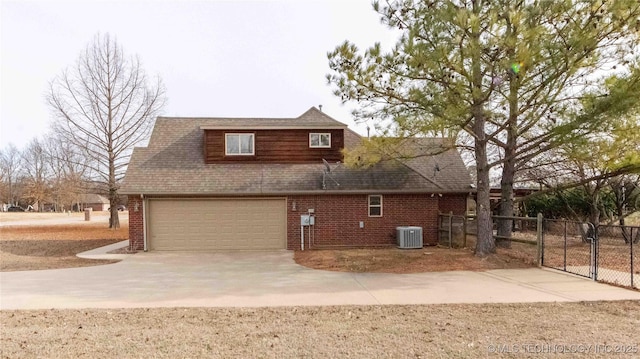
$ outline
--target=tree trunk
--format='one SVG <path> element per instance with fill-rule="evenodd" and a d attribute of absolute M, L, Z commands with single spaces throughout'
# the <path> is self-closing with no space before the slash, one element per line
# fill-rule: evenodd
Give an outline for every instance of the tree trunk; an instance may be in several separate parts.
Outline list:
<path fill-rule="evenodd" d="M 514 201 L 513 186 L 516 169 L 516 160 L 515 162 L 518 133 L 518 123 L 517 121 L 519 112 L 518 103 L 518 92 L 520 79 L 517 71 L 510 74 L 509 85 L 509 93 L 508 98 L 509 110 L 507 126 L 507 141 L 504 150 L 505 161 L 503 167 L 501 182 L 501 199 L 499 207 L 499 212 L 500 216 L 509 217 L 513 217 L 514 213 Z M 513 220 L 509 219 L 497 219 L 497 236 L 502 237 L 511 238 L 513 227 Z M 511 240 L 497 239 L 496 244 L 501 247 L 506 248 L 511 248 Z M 516 36 L 515 31 L 515 27 L 508 23 L 508 36 Z M 508 54 L 510 58 L 515 59 L 514 49 L 509 49 Z"/>
<path fill-rule="evenodd" d="M 630 229 L 625 226 L 625 220 L 624 216 L 620 215 L 619 218 L 619 225 L 621 226 L 622 234 L 625 244 L 629 244 L 632 240 L 630 231 L 628 230 Z M 621 211 L 618 213 L 622 213 Z"/>
<path fill-rule="evenodd" d="M 597 228 L 600 222 L 600 210 L 597 205 L 595 206 L 592 205 L 591 209 L 590 222 Z"/>
<path fill-rule="evenodd" d="M 593 194 L 590 206 L 590 213 L 591 211 L 589 218 L 590 222 L 597 228 L 600 222 L 600 213 L 599 196 L 596 188 L 596 192 Z"/>
<path fill-rule="evenodd" d="M 109 191 L 110 211 L 109 228 L 114 229 L 120 228 L 118 209 L 119 199 L 117 189 L 117 185 L 115 175 L 115 159 L 110 151 L 109 162 Z"/>
<path fill-rule="evenodd" d="M 515 174 L 515 164 L 513 160 L 507 160 L 504 165 L 501 182 L 501 199 L 499 207 L 499 215 L 506 217 L 514 217 L 514 201 L 513 182 Z M 513 219 L 497 219 L 497 235 L 500 237 L 504 237 L 511 238 L 513 227 Z M 511 240 L 499 240 L 495 243 L 500 247 L 507 248 L 511 247 Z"/>
<path fill-rule="evenodd" d="M 473 27 L 470 37 L 471 57 L 472 92 L 471 113 L 473 120 L 473 125 L 472 129 L 475 140 L 474 146 L 476 159 L 477 185 L 477 238 L 475 254 L 477 256 L 483 257 L 495 252 L 495 242 L 493 236 L 490 202 L 490 193 L 489 170 L 487 151 L 487 136 L 485 132 L 486 121 L 484 108 L 484 104 L 486 100 L 483 90 L 483 75 L 481 66 L 482 62 L 481 52 L 482 46 L 480 39 L 480 29 Z M 481 0 L 475 0 L 473 3 L 473 11 L 476 15 L 480 13 L 483 5 Z"/>
<path fill-rule="evenodd" d="M 118 209 L 119 201 L 116 188 L 110 188 L 109 191 L 110 213 L 109 228 L 114 229 L 120 228 Z"/>
<path fill-rule="evenodd" d="M 490 199 L 490 184 L 489 169 L 487 151 L 487 137 L 485 133 L 485 116 L 483 107 L 481 102 L 477 101 L 472 105 L 471 110 L 475 120 L 473 128 L 475 139 L 475 146 L 477 185 L 477 204 L 476 208 L 477 218 L 477 239 L 475 253 L 476 256 L 483 257 L 495 252 L 495 241 L 493 235 Z"/>
<path fill-rule="evenodd" d="M 491 213 L 490 200 L 489 168 L 487 167 L 486 150 L 484 160 L 477 159 L 477 206 L 476 210 L 477 216 L 477 239 L 475 251 L 475 255 L 483 257 L 495 252 L 495 242 L 493 236 Z M 478 153 L 478 146 L 476 146 L 476 156 Z"/>

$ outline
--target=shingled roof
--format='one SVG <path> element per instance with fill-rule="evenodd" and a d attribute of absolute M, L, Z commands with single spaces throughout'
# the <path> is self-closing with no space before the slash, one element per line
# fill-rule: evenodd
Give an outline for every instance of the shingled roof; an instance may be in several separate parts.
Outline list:
<path fill-rule="evenodd" d="M 294 129 L 298 128 L 307 129 L 338 129 L 347 128 L 347 125 L 335 120 L 314 107 L 313 107 L 297 118 L 183 118 L 186 120 L 204 120 L 207 122 L 201 126 L 201 129 L 244 129 L 248 128 L 255 129 Z"/>
<path fill-rule="evenodd" d="M 78 202 L 85 204 L 109 204 L 110 202 L 107 198 L 101 195 L 97 194 L 80 194 L 78 198 Z"/>
<path fill-rule="evenodd" d="M 308 128 L 312 129 L 345 128 L 345 146 L 350 147 L 357 144 L 359 136 L 345 125 L 333 119 L 315 108 L 312 108 L 299 117 L 290 119 L 231 118 L 180 118 L 158 117 L 148 147 L 134 150 L 121 190 L 122 194 L 171 195 L 278 195 L 312 193 L 351 193 L 366 192 L 391 193 L 395 192 L 428 193 L 466 192 L 471 190 L 469 175 L 457 151 L 450 149 L 433 156 L 420 156 L 408 159 L 383 161 L 368 169 L 352 169 L 340 164 L 330 164 L 331 172 L 327 174 L 325 164 L 257 164 L 253 163 L 205 164 L 203 157 L 203 129 L 214 128 L 238 129 L 243 128 Z M 416 139 L 415 144 L 439 144 L 437 139 Z"/>

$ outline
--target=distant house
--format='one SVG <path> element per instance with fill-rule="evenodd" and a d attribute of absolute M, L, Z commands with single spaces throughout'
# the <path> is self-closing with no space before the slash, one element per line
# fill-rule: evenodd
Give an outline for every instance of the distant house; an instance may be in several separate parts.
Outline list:
<path fill-rule="evenodd" d="M 305 247 L 318 248 L 336 246 L 391 246 L 396 244 L 396 226 L 423 226 L 424 244 L 436 244 L 438 240 L 438 212 L 465 214 L 468 195 L 472 192 L 470 176 L 458 152 L 454 149 L 446 149 L 433 156 L 419 156 L 401 160 L 386 160 L 366 169 L 352 169 L 342 164 L 344 148 L 352 148 L 361 142 L 360 136 L 316 108 L 312 108 L 297 118 L 180 118 L 158 117 L 147 148 L 134 149 L 120 193 L 128 195 L 130 246 L 139 250 L 182 250 L 192 251 L 290 249 Z M 416 148 L 442 147 L 442 140 L 418 138 L 408 142 Z"/>
<path fill-rule="evenodd" d="M 93 211 L 107 211 L 110 206 L 109 200 L 105 197 L 101 195 L 95 194 L 84 194 L 79 196 L 77 203 L 73 205 L 73 210 L 82 211 L 87 208 L 92 208 Z"/>

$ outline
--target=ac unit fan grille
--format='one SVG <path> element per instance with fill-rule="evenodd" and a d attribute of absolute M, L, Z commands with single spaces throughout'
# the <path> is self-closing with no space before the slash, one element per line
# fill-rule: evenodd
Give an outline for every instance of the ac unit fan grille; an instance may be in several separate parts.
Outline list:
<path fill-rule="evenodd" d="M 422 227 L 397 227 L 397 244 L 399 248 L 407 249 L 412 248 L 423 248 L 423 234 Z"/>

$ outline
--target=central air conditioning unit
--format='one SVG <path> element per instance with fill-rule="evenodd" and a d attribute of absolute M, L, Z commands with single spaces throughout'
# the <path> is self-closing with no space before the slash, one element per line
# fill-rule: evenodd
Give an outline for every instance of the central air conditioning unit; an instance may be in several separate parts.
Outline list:
<path fill-rule="evenodd" d="M 397 246 L 402 249 L 423 248 L 423 236 L 422 227 L 414 227 L 411 226 L 407 227 L 397 227 Z"/>

